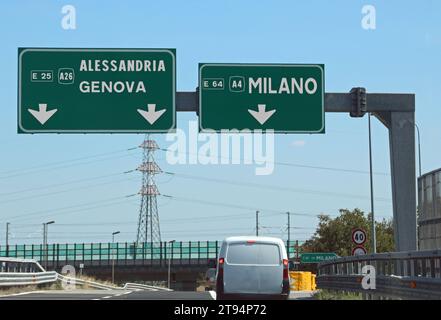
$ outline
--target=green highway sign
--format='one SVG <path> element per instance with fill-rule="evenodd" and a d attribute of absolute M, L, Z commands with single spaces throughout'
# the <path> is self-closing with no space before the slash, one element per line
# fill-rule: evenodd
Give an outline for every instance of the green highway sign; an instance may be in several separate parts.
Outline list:
<path fill-rule="evenodd" d="M 303 263 L 318 263 L 334 259 L 338 257 L 335 253 L 302 253 L 300 258 L 300 262 Z"/>
<path fill-rule="evenodd" d="M 54 48 L 18 48 L 18 133 L 142 133 L 167 132 L 176 128 L 176 111 L 175 107 L 176 85 L 176 54 L 174 49 L 88 49 Z"/>
<path fill-rule="evenodd" d="M 247 129 L 272 129 L 277 133 L 324 133 L 325 129 L 324 102 L 324 65 L 276 64 L 213 64 L 199 64 L 199 126 L 201 131 L 206 132 L 236 129 L 240 130 Z"/>

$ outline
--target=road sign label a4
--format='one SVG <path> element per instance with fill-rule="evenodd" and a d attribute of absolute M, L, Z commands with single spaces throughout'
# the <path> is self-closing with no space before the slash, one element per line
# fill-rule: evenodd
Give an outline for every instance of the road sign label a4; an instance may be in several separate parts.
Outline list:
<path fill-rule="evenodd" d="M 252 130 L 269 129 L 279 133 L 324 133 L 324 65 L 268 64 L 199 64 L 199 120 L 200 130 L 210 132 L 236 129 L 240 130 L 247 129 Z M 221 85 L 214 86 L 216 79 L 221 79 Z"/>
<path fill-rule="evenodd" d="M 245 78 L 241 76 L 233 76 L 229 78 L 229 88 L 231 92 L 243 92 L 245 89 Z"/>

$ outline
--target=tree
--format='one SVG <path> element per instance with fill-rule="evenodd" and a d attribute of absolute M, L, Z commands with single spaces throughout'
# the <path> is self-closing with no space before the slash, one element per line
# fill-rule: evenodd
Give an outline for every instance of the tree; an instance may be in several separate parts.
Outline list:
<path fill-rule="evenodd" d="M 317 229 L 314 235 L 302 245 L 303 252 L 334 252 L 340 256 L 350 256 L 352 252 L 352 248 L 355 246 L 352 242 L 351 238 L 352 230 L 356 228 L 361 228 L 365 230 L 367 234 L 367 240 L 364 245 L 368 252 L 371 252 L 371 214 L 366 216 L 362 210 L 356 208 L 352 211 L 347 209 L 339 209 L 340 215 L 333 219 L 327 215 L 320 215 Z M 383 219 L 381 222 L 376 222 L 377 252 L 390 252 L 394 250 L 393 231 L 392 221 Z"/>

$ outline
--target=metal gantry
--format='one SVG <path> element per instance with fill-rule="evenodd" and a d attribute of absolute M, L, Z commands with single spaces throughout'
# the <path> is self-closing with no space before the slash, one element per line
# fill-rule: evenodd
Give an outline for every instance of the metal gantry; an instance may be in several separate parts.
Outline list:
<path fill-rule="evenodd" d="M 396 251 L 408 251 L 417 249 L 416 187 L 415 148 L 415 94 L 367 93 L 364 88 L 354 88 L 348 93 L 325 93 L 325 112 L 349 113 L 351 117 L 363 117 L 366 113 L 370 113 L 378 119 L 389 131 L 390 162 L 392 193 L 394 233 Z M 195 112 L 199 114 L 198 88 L 195 92 L 177 92 L 176 99 L 176 111 L 181 112 Z"/>

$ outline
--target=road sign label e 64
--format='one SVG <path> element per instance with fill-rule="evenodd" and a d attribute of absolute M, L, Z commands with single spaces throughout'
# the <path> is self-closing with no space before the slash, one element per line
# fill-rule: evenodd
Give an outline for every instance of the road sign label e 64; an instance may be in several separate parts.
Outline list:
<path fill-rule="evenodd" d="M 324 133 L 325 126 L 324 107 L 324 65 L 271 64 L 199 64 L 199 123 L 201 131 L 211 132 L 213 130 L 218 132 L 235 129 L 242 130 L 270 129 L 280 133 Z"/>

